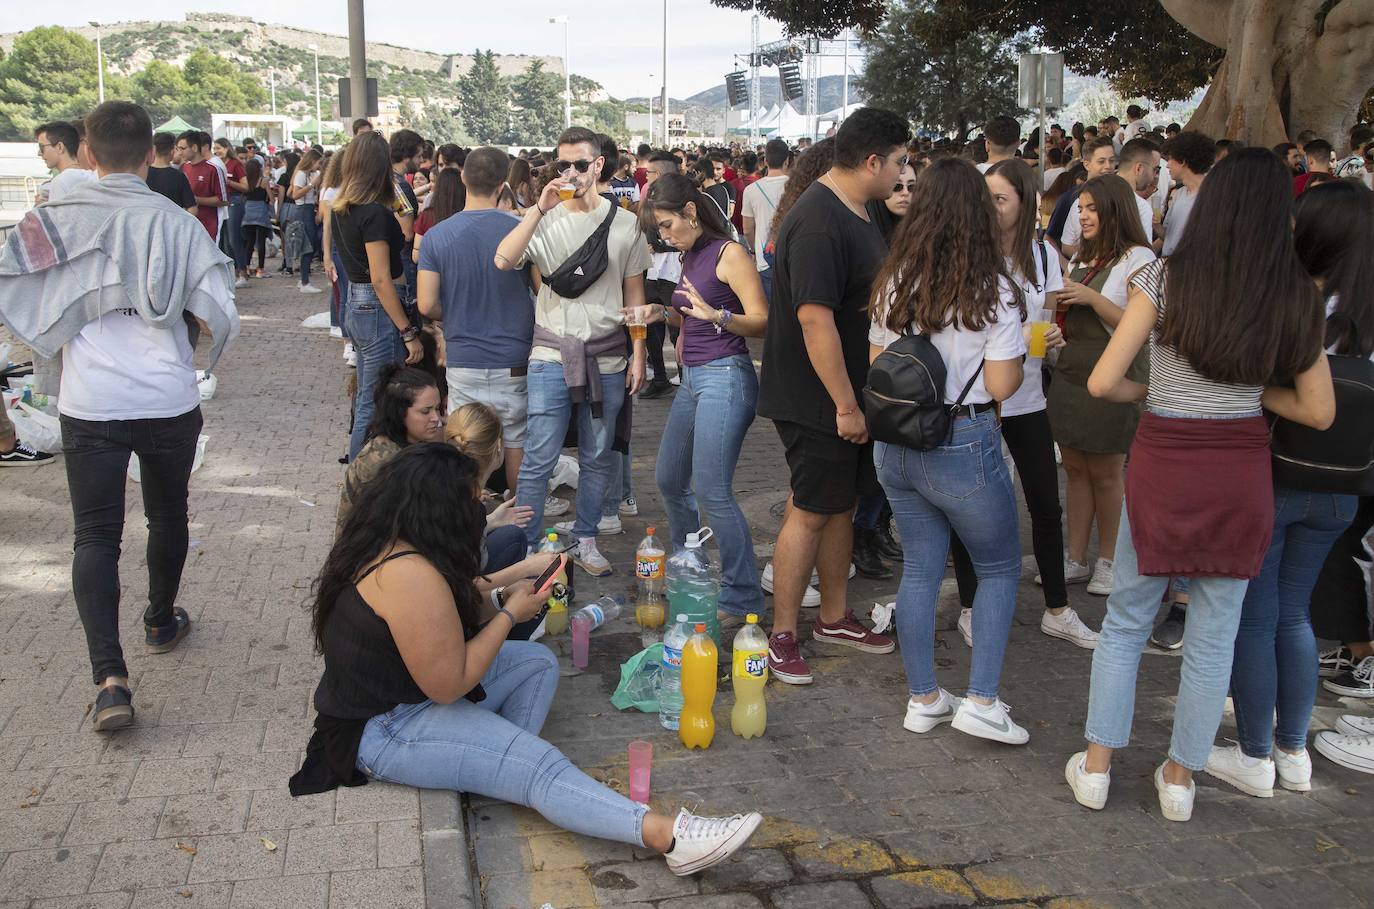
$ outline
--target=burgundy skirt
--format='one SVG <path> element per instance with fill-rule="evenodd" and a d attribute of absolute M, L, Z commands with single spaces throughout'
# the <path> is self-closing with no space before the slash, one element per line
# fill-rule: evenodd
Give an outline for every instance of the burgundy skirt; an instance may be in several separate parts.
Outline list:
<path fill-rule="evenodd" d="M 1231 577 L 1248 579 L 1258 575 L 1272 536 L 1274 514 L 1268 426 L 1262 416 L 1233 419 L 1190 419 L 1159 416 L 1147 410 L 1142 416 L 1131 450 L 1126 480 L 1125 503 L 1141 576 Z"/>

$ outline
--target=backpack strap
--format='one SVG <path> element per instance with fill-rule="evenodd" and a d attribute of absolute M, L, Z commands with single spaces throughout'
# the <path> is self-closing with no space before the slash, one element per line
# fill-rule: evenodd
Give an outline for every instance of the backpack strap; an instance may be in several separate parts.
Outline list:
<path fill-rule="evenodd" d="M 971 390 L 972 386 L 981 374 L 983 367 L 983 361 L 980 360 L 978 367 L 975 372 L 968 380 L 955 403 L 952 405 L 951 409 L 956 409 L 962 405 L 965 399 Z"/>
<path fill-rule="evenodd" d="M 1048 258 L 1045 241 L 1042 239 L 1036 243 L 1039 249 L 1041 269 L 1040 274 L 1041 280 L 1036 283 L 1037 293 L 1043 286 L 1047 285 L 1048 277 Z"/>

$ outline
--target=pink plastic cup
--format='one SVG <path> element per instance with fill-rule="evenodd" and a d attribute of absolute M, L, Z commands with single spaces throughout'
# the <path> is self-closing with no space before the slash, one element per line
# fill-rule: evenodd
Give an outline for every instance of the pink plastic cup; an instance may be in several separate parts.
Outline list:
<path fill-rule="evenodd" d="M 575 618 L 571 623 L 572 650 L 571 661 L 574 668 L 584 669 L 588 666 L 590 628 L 586 622 Z"/>
<path fill-rule="evenodd" d="M 629 765 L 629 786 L 631 799 L 640 803 L 647 804 L 650 796 L 652 752 L 652 743 L 647 741 L 633 741 L 628 745 Z"/>

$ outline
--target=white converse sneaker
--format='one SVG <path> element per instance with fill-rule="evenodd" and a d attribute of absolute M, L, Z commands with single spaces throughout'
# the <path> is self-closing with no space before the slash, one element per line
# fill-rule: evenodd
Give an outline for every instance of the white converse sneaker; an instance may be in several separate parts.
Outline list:
<path fill-rule="evenodd" d="M 546 495 L 544 511 L 544 517 L 555 517 L 563 515 L 568 512 L 570 505 L 569 500 L 550 495 Z"/>
<path fill-rule="evenodd" d="M 813 586 L 808 586 L 803 594 L 801 606 L 805 608 L 812 608 L 819 607 L 821 600 L 819 591 Z M 774 592 L 774 582 L 773 565 L 771 561 L 766 565 L 761 578 L 761 586 L 764 592 L 771 594 Z"/>
<path fill-rule="evenodd" d="M 627 516 L 638 516 L 639 512 L 635 497 L 631 496 L 622 500 L 618 505 L 618 511 L 620 515 Z"/>
<path fill-rule="evenodd" d="M 1154 772 L 1154 780 L 1162 813 L 1165 818 L 1172 821 L 1183 822 L 1190 820 L 1196 793 L 1196 785 L 1191 781 L 1187 787 L 1166 783 L 1163 776 L 1164 765 L 1162 763 Z"/>
<path fill-rule="evenodd" d="M 923 733 L 931 731 L 939 725 L 951 721 L 961 700 L 941 688 L 937 700 L 928 705 L 909 698 L 903 728 L 914 733 Z"/>
<path fill-rule="evenodd" d="M 1232 785 L 1244 793 L 1261 798 L 1272 798 L 1275 778 L 1275 762 L 1269 758 L 1257 759 L 1244 754 L 1237 743 L 1226 746 L 1213 746 L 1206 764 L 1205 772 Z"/>
<path fill-rule="evenodd" d="M 306 294 L 318 294 L 322 293 L 321 288 L 310 284 L 300 284 L 298 287 L 298 292 Z"/>
<path fill-rule="evenodd" d="M 611 564 L 598 550 L 595 538 L 584 538 L 579 541 L 576 548 L 571 553 L 575 564 L 594 577 L 602 577 L 610 575 L 613 571 Z"/>
<path fill-rule="evenodd" d="M 1306 748 L 1297 753 L 1291 753 L 1276 747 L 1272 755 L 1280 787 L 1290 791 L 1311 791 L 1312 762 Z"/>
<path fill-rule="evenodd" d="M 247 287 L 249 283 L 246 277 L 241 275 L 235 278 L 234 287 L 237 289 Z"/>
<path fill-rule="evenodd" d="M 623 526 L 619 515 L 603 516 L 599 519 L 597 526 L 597 535 L 614 535 L 623 533 Z M 572 533 L 576 523 L 576 519 L 568 521 L 559 522 L 554 525 L 556 530 L 565 534 Z"/>
<path fill-rule="evenodd" d="M 330 338 L 342 339 L 343 337 L 342 328 L 339 326 L 331 326 L 330 331 Z"/>
<path fill-rule="evenodd" d="M 972 608 L 961 608 L 957 623 L 958 630 L 967 646 L 973 648 L 972 625 Z"/>
<path fill-rule="evenodd" d="M 1090 578 L 1091 572 L 1086 564 L 1076 562 L 1066 556 L 1064 560 L 1064 568 L 1065 580 L 1067 584 L 1082 583 Z M 1043 585 L 1042 575 L 1037 574 L 1034 579 L 1034 584 Z"/>
<path fill-rule="evenodd" d="M 1340 734 L 1347 735 L 1374 735 L 1374 716 L 1365 716 L 1350 714 L 1340 717 L 1335 724 L 1335 731 Z"/>
<path fill-rule="evenodd" d="M 1084 649 L 1095 649 L 1101 634 L 1086 626 L 1073 608 L 1069 607 L 1056 616 L 1047 610 L 1043 613 L 1040 628 L 1043 634 L 1068 641 Z"/>
<path fill-rule="evenodd" d="M 1092 576 L 1087 585 L 1086 590 L 1089 594 L 1100 596 L 1109 596 L 1113 590 L 1113 561 L 1105 558 L 1099 558 L 1094 565 Z"/>
<path fill-rule="evenodd" d="M 1317 734 L 1314 740 L 1314 748 L 1326 758 L 1339 765 L 1360 772 L 1374 774 L 1374 735 L 1344 735 L 1329 731 L 1324 731 Z"/>
<path fill-rule="evenodd" d="M 1105 807 L 1110 783 L 1110 771 L 1099 773 L 1088 772 L 1085 768 L 1086 751 L 1073 754 L 1065 766 L 1065 777 L 1074 794 L 1076 802 L 1091 809 L 1100 810 Z"/>
<path fill-rule="evenodd" d="M 728 817 L 697 817 L 682 808 L 675 820 L 673 827 L 673 846 L 664 856 L 670 870 L 675 875 L 684 876 L 696 873 L 723 861 L 745 844 L 762 822 L 762 816 L 756 812 Z"/>
<path fill-rule="evenodd" d="M 1010 719 L 1008 706 L 999 699 L 990 705 L 983 705 L 966 696 L 960 702 L 951 723 L 953 728 L 970 735 L 1006 744 L 1019 745 L 1028 743 L 1029 733 Z"/>

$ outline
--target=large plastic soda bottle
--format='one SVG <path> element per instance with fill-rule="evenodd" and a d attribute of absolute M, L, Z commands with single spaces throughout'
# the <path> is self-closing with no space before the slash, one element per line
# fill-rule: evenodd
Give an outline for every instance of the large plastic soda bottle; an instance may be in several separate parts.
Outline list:
<path fill-rule="evenodd" d="M 708 634 L 705 623 L 699 622 L 694 625 L 694 633 L 687 643 L 682 655 L 682 678 L 683 706 L 680 717 L 679 738 L 686 747 L 704 749 L 710 746 L 715 732 L 715 724 L 712 709 L 717 690 L 718 658 L 716 645 Z"/>
<path fill-rule="evenodd" d="M 691 624 L 702 623 L 719 651 L 722 646 L 717 611 L 720 584 L 718 575 L 703 544 L 714 535 L 709 527 L 688 535 L 684 546 L 678 549 L 667 562 L 666 569 L 668 603 L 671 615 L 686 614 Z"/>
<path fill-rule="evenodd" d="M 681 684 L 681 673 L 684 648 L 688 640 L 690 626 L 685 615 L 678 615 L 664 635 L 662 665 L 657 688 L 657 697 L 660 707 L 660 721 L 663 728 L 675 731 L 679 729 L 679 718 L 683 703 Z"/>
<path fill-rule="evenodd" d="M 561 634 L 567 630 L 569 620 L 568 611 L 570 596 L 567 573 L 561 571 L 552 588 L 547 602 L 548 610 L 545 619 L 545 632 L 550 635 Z M 555 553 L 561 551 L 558 535 L 553 528 L 546 528 L 544 535 L 538 546 L 538 553 Z"/>
<path fill-rule="evenodd" d="M 732 682 L 735 701 L 731 715 L 732 732 L 744 738 L 762 737 L 766 727 L 766 705 L 763 694 L 768 674 L 768 640 L 758 623 L 758 616 L 752 613 L 747 616 L 746 623 L 737 633 L 733 641 Z"/>

